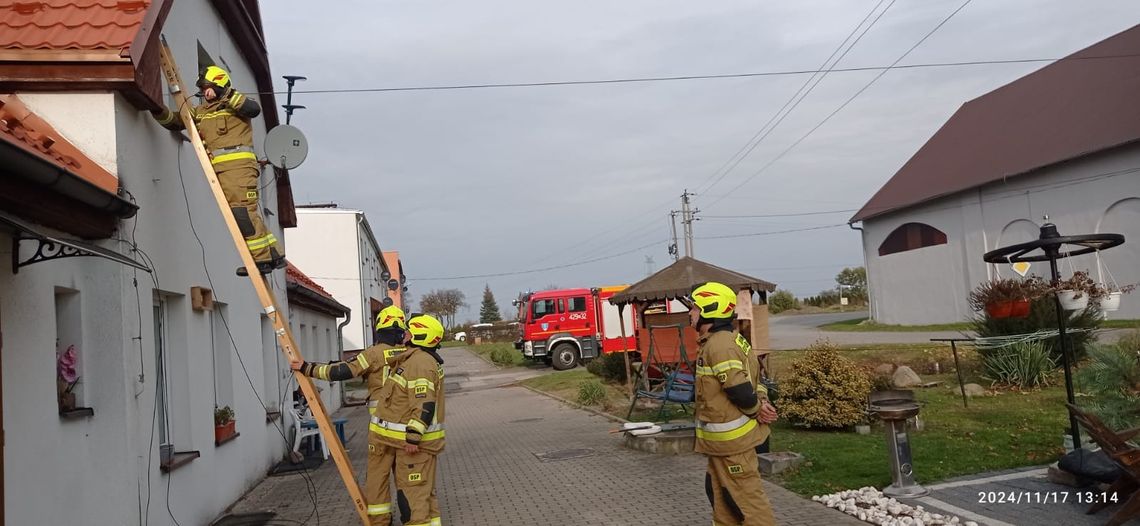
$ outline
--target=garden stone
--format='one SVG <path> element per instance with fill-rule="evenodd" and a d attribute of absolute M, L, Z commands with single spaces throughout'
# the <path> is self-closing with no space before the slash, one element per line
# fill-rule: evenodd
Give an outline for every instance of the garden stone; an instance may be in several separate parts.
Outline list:
<path fill-rule="evenodd" d="M 780 473 L 796 467 L 803 463 L 803 456 L 797 453 L 791 452 L 776 452 L 772 453 L 763 453 L 758 455 L 760 470 L 762 474 L 770 475 Z"/>
<path fill-rule="evenodd" d="M 965 395 L 970 398 L 985 395 L 986 389 L 979 384 L 973 383 L 965 384 L 962 388 Z"/>
<path fill-rule="evenodd" d="M 918 374 L 913 371 L 909 366 L 900 366 L 895 371 L 892 377 L 892 382 L 896 388 L 904 388 L 922 385 L 922 381 Z"/>
<path fill-rule="evenodd" d="M 885 363 L 878 366 L 874 369 L 874 373 L 881 376 L 890 376 L 894 371 L 894 364 Z"/>

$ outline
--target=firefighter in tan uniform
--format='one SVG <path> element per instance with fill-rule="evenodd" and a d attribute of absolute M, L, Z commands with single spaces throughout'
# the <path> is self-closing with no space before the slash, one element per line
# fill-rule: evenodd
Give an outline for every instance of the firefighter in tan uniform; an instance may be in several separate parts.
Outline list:
<path fill-rule="evenodd" d="M 203 69 L 197 83 L 203 94 L 205 101 L 190 110 L 237 224 L 260 273 L 266 274 L 285 266 L 285 259 L 276 237 L 266 228 L 260 207 L 259 164 L 253 148 L 253 130 L 250 120 L 260 114 L 261 109 L 257 102 L 232 88 L 229 74 L 220 67 L 210 65 Z M 163 127 L 174 131 L 186 129 L 177 111 L 164 108 L 152 114 Z M 244 267 L 238 270 L 239 275 L 246 275 Z"/>
<path fill-rule="evenodd" d="M 374 415 L 382 395 L 384 384 L 392 365 L 405 350 L 403 346 L 407 326 L 404 312 L 396 306 L 388 306 L 379 312 L 376 319 L 377 343 L 361 352 L 352 360 L 324 364 L 298 361 L 292 363 L 292 368 L 307 376 L 328 381 L 342 381 L 364 376 L 369 393 L 369 413 Z M 373 446 L 374 441 L 370 441 L 368 466 L 364 495 L 372 525 L 389 526 L 391 514 L 390 476 L 394 468 L 390 458 L 384 458 L 381 449 Z"/>
<path fill-rule="evenodd" d="M 440 526 L 442 522 L 435 491 L 436 459 L 444 448 L 444 378 L 443 361 L 437 352 L 443 339 L 444 331 L 442 324 L 434 317 L 427 315 L 417 315 L 409 319 L 406 343 L 409 349 L 394 361 L 381 393 L 380 403 L 370 425 L 372 433 L 369 447 L 379 449 L 386 465 L 395 464 L 397 494 L 401 503 L 401 521 L 404 526 Z"/>
<path fill-rule="evenodd" d="M 734 331 L 732 326 L 737 295 L 731 288 L 719 283 L 709 282 L 695 288 L 692 293 L 691 322 L 698 332 L 700 347 L 697 364 L 696 409 L 697 425 L 695 450 L 709 457 L 705 484 L 713 505 L 713 525 L 769 526 L 775 524 L 773 512 L 762 486 L 755 448 L 765 440 L 770 432 L 768 424 L 776 420 L 776 410 L 769 404 L 763 387 L 756 382 L 757 360 L 745 339 Z"/>

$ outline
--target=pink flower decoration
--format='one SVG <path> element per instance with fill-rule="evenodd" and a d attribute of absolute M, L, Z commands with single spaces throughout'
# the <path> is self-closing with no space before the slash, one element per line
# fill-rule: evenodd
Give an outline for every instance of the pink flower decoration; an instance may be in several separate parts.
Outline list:
<path fill-rule="evenodd" d="M 77 353 L 74 345 L 70 345 L 64 352 L 59 355 L 57 362 L 57 373 L 62 380 L 70 385 L 78 380 L 78 373 L 76 368 L 77 360 Z"/>

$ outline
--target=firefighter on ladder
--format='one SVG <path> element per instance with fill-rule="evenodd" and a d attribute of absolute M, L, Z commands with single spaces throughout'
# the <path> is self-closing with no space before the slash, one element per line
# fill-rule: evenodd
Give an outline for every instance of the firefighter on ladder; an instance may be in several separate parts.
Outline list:
<path fill-rule="evenodd" d="M 370 417 L 369 452 L 365 497 L 372 526 L 390 526 L 392 510 L 388 479 L 393 472 L 396 476 L 397 498 L 402 523 L 408 526 L 438 526 L 442 524 L 435 493 L 435 459 L 444 447 L 443 416 L 443 377 L 442 360 L 436 352 L 443 335 L 442 325 L 429 315 L 414 316 L 405 325 L 403 311 L 390 305 L 379 313 L 377 326 L 381 343 L 364 351 L 353 361 L 318 364 L 296 361 L 291 366 L 308 376 L 335 381 L 366 375 L 370 393 Z M 410 348 L 394 347 L 397 318 L 401 338 Z"/>
<path fill-rule="evenodd" d="M 261 109 L 257 102 L 233 88 L 228 71 L 210 63 L 201 69 L 197 84 L 205 101 L 191 110 L 194 119 L 230 208 L 260 273 L 267 274 L 286 265 L 285 258 L 276 238 L 267 228 L 260 208 L 259 163 L 253 148 L 253 130 L 250 120 L 260 114 Z M 163 108 L 152 113 L 159 124 L 172 131 L 181 131 L 185 129 L 178 110 Z M 237 270 L 239 275 L 247 275 L 243 266 Z"/>
<path fill-rule="evenodd" d="M 776 420 L 776 411 L 767 400 L 766 391 L 756 380 L 752 370 L 757 364 L 746 339 L 732 330 L 737 294 L 729 287 L 720 283 L 710 282 L 696 287 L 691 294 L 690 322 L 697 329 L 700 346 L 697 363 L 696 408 L 697 426 L 695 451 L 707 455 L 706 490 L 712 503 L 714 525 L 775 526 L 773 511 L 762 486 L 755 447 L 762 443 L 770 433 L 768 424 Z"/>

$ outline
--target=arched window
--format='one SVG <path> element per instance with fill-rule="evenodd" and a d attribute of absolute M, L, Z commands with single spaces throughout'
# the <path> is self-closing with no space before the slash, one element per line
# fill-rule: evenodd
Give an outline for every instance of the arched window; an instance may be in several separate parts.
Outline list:
<path fill-rule="evenodd" d="M 947 243 L 947 237 L 945 233 L 928 225 L 920 223 L 907 223 L 900 226 L 888 235 L 879 248 L 879 255 L 882 256 Z"/>

